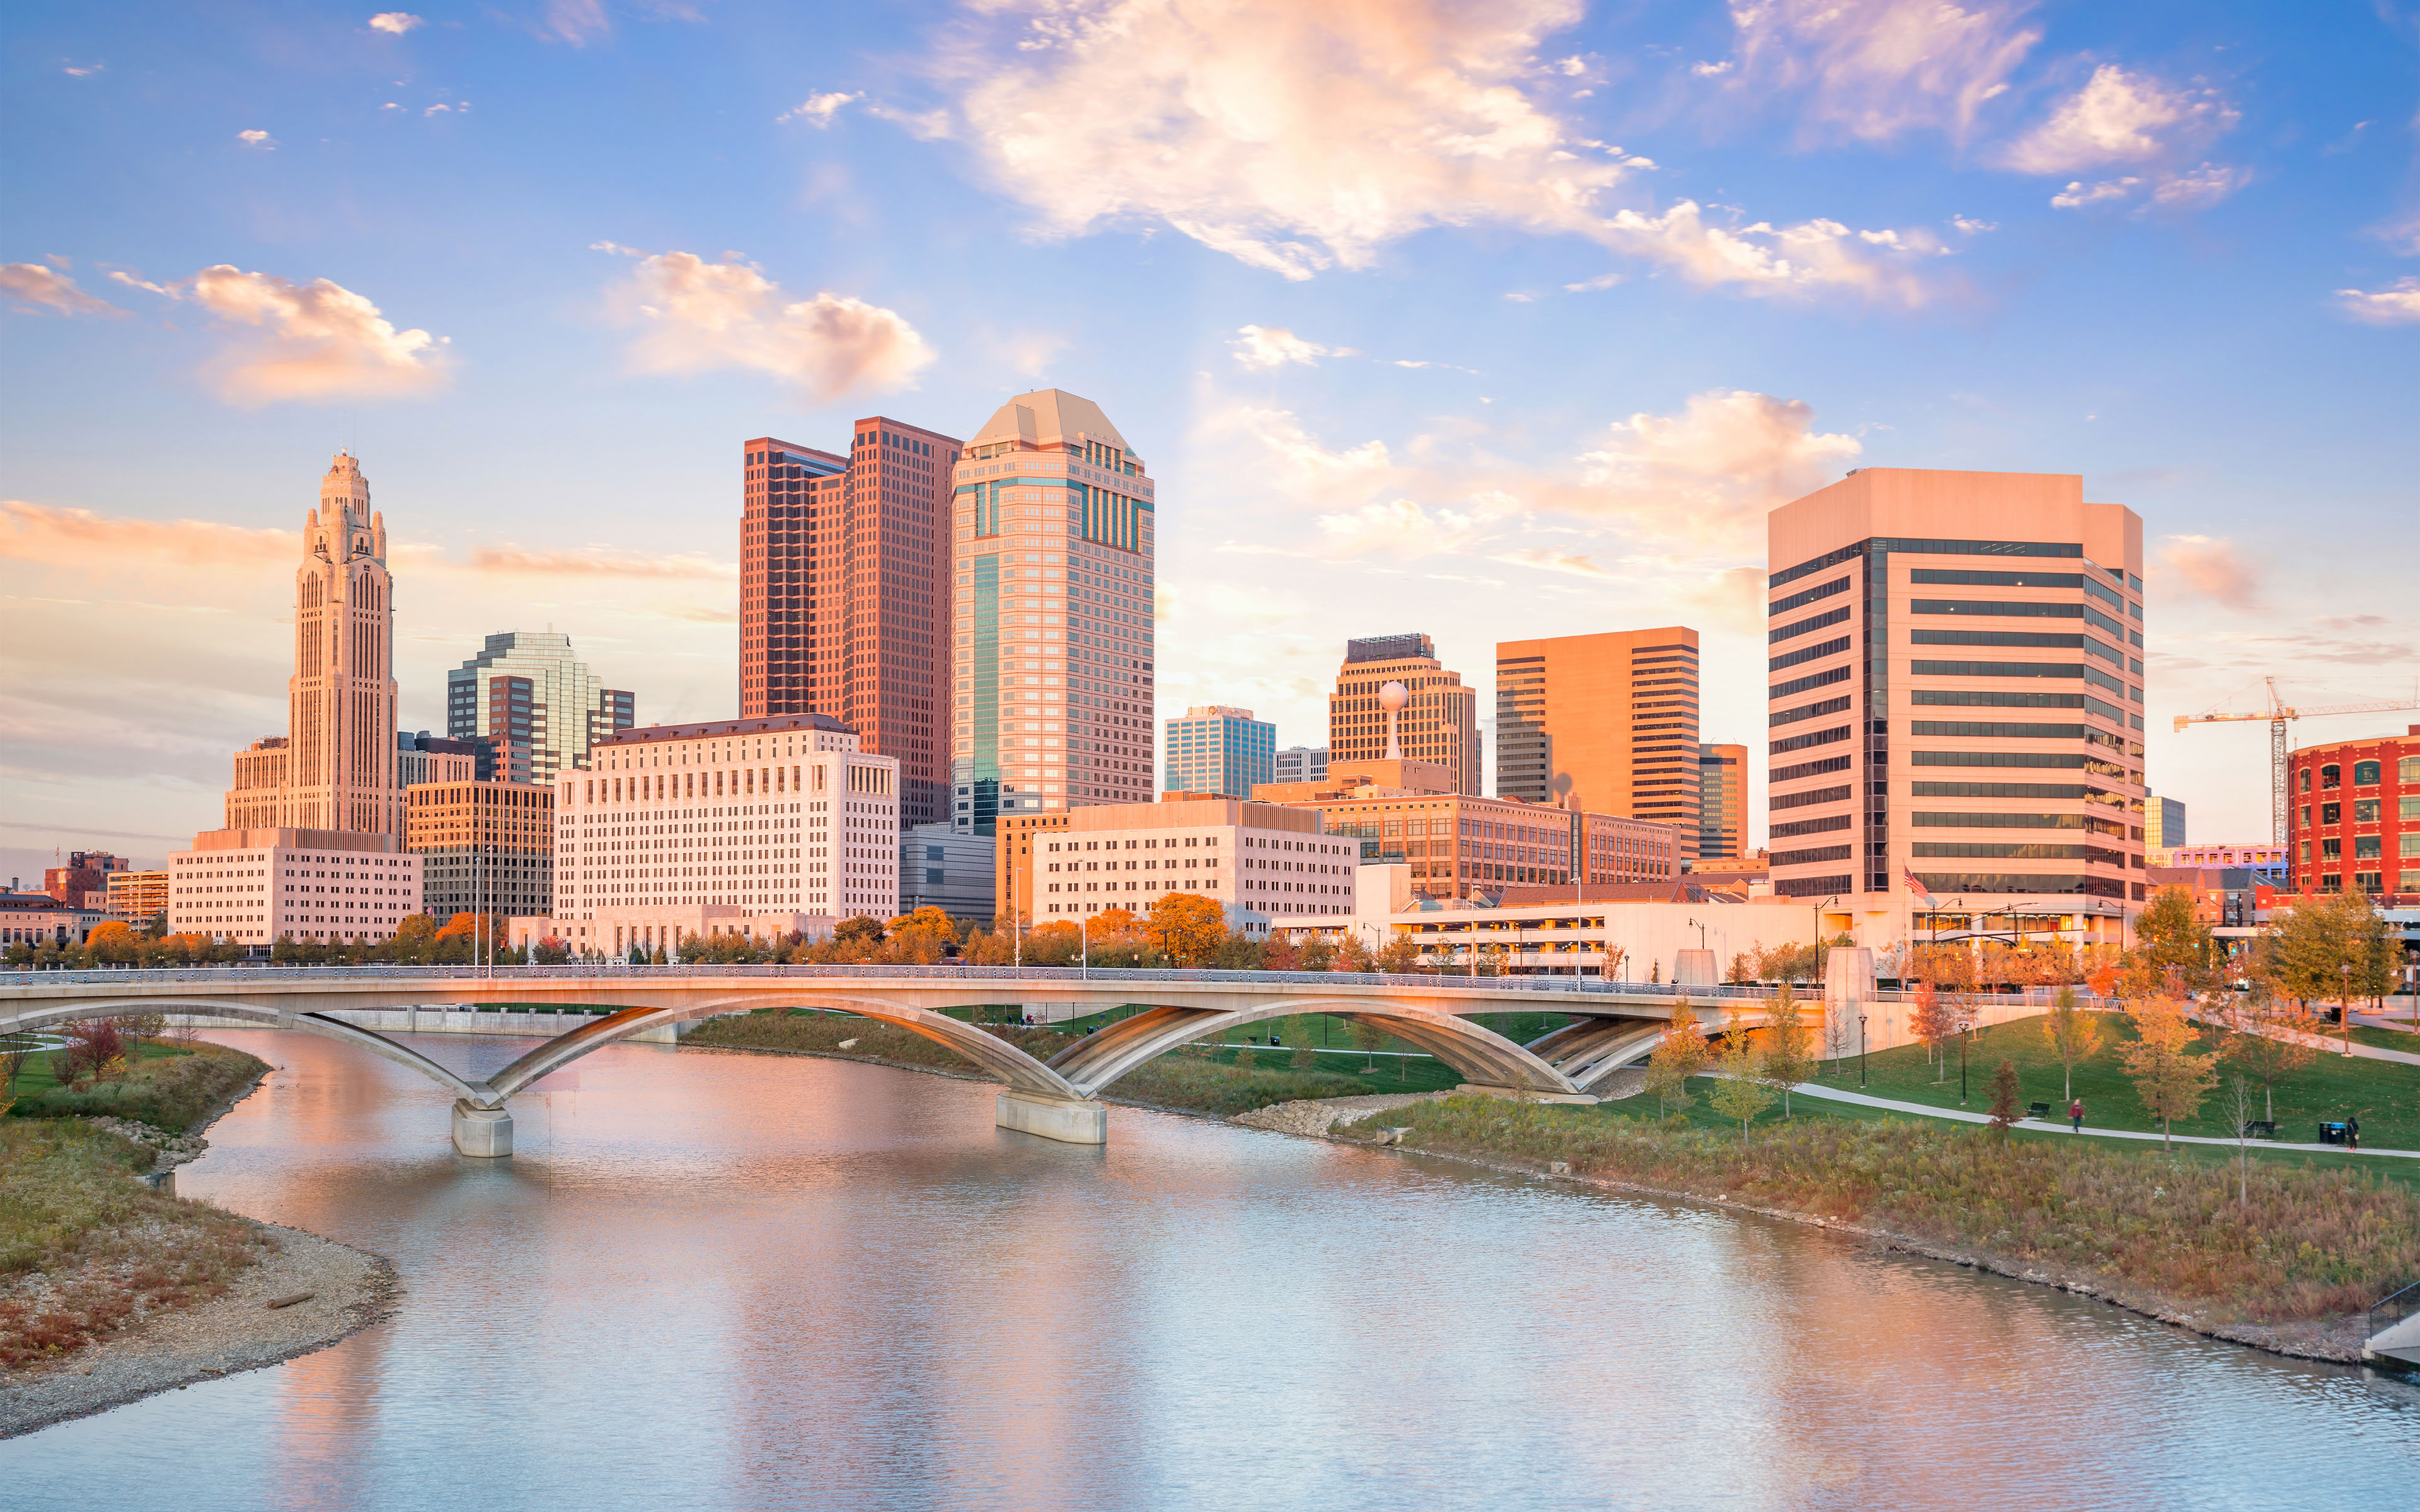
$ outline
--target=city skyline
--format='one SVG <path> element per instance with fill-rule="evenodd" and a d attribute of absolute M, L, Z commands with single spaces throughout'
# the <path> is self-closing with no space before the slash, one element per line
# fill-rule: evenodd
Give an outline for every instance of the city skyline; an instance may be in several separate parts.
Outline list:
<path fill-rule="evenodd" d="M 2408 40 L 2366 12 L 2293 25 L 2192 11 L 2164 29 L 2132 16 L 1983 5 L 1927 71 L 1827 48 L 1775 8 L 1636 15 L 1546 5 L 1419 15 L 1409 51 L 1450 60 L 1441 103 L 1382 48 L 1304 49 L 1323 22 L 1275 13 L 1181 50 L 1152 22 L 1132 41 L 1165 69 L 1115 69 L 1090 33 L 1031 38 L 1022 8 L 818 18 L 737 8 L 683 23 L 605 13 L 579 34 L 502 17 L 221 19 L 162 8 L 105 35 L 68 7 L 30 11 L 8 76 L 37 141 L 6 170 L 27 216 L 0 255 L 11 361 L 0 564 L 18 643 L 77 623 L 88 657 L 12 665 L 9 869 L 32 875 L 54 845 L 163 856 L 204 820 L 232 750 L 279 725 L 280 566 L 294 560 L 297 459 L 353 447 L 396 507 L 402 727 L 445 729 L 435 675 L 491 625 L 553 624 L 669 720 L 726 716 L 738 629 L 727 447 L 747 435 L 829 436 L 876 408 L 960 435 L 1014 392 L 1060 385 L 1109 405 L 1163 483 L 1156 720 L 1198 702 L 1247 705 L 1309 745 L 1342 641 L 1417 623 L 1492 708 L 1492 641 L 1680 623 L 1703 634 L 1706 740 L 1745 740 L 1751 704 L 1761 514 L 1859 465 L 2067 472 L 2144 517 L 2152 591 L 2150 778 L 2213 834 L 2265 834 L 2257 732 L 2167 727 L 2275 673 L 2305 703 L 2398 692 L 2420 638 L 2388 544 L 2408 497 L 2399 395 L 2414 387 Z M 553 131 L 649 91 L 659 68 L 702 82 L 688 150 Z M 1074 199 L 1004 153 L 1016 107 L 1061 120 L 1047 143 L 1095 186 Z M 1237 77 L 1298 127 L 1247 143 L 1183 90 Z M 1421 111 L 1498 137 L 1500 171 L 1470 176 Z M 1166 122 L 1179 173 L 1105 146 L 1144 121 Z M 1360 174 L 1376 195 L 1358 222 L 1324 208 L 1322 174 Z M 2379 733 L 2358 719 L 2301 725 L 2302 744 Z M 1283 108 L 1317 97 L 1355 101 L 1332 122 Z M 923 234 L 970 213 L 1001 235 Z"/>

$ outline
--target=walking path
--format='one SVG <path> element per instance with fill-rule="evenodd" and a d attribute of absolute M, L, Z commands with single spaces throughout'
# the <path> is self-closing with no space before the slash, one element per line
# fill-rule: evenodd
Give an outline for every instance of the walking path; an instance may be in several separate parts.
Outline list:
<path fill-rule="evenodd" d="M 1793 1093 L 1921 1116 L 1974 1123 L 1989 1123 L 1988 1115 L 1885 1099 L 1815 1084 L 1802 1083 L 1792 1088 Z M 2336 1146 L 2254 1140 L 2245 1142 L 2257 1149 L 2321 1152 L 2354 1153 Z M 2163 1136 L 2155 1133 L 2098 1128 L 2086 1124 L 2085 1134 L 2097 1137 L 2158 1141 Z M 2234 1147 L 2238 1141 L 2221 1137 L 2177 1135 L 2171 1137 L 2177 1143 Z M 2420 1150 L 2365 1149 L 2359 1154 L 2420 1159 Z M 2039 1130 L 2056 1130 L 2066 1127 L 2065 1122 L 2021 1119 L 2015 1126 Z"/>

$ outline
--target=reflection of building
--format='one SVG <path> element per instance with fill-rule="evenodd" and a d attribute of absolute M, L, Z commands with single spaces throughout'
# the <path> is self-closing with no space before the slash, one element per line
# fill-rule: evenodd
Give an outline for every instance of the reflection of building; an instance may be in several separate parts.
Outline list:
<path fill-rule="evenodd" d="M 1711 863 L 1736 862 L 1743 857 L 1746 824 L 1748 766 L 1746 747 L 1739 745 L 1699 744 L 1698 760 L 1700 801 L 1699 863 L 1693 870 L 1706 870 Z"/>
<path fill-rule="evenodd" d="M 2420 894 L 2420 725 L 2412 725 L 2404 737 L 2384 736 L 2307 747 L 2291 753 L 2288 771 L 2289 882 L 2295 892 L 2357 891 L 2371 894 Z"/>
<path fill-rule="evenodd" d="M 1867 468 L 1769 515 L 1769 832 L 1776 893 L 1817 903 L 1836 898 L 1826 929 L 1867 928 L 1907 905 L 1911 872 L 1942 906 L 2029 920 L 2043 916 L 2072 933 L 2091 916 L 2122 917 L 2144 900 L 2141 518 L 2120 505 L 2086 502 L 2078 476 Z"/>
<path fill-rule="evenodd" d="M 764 436 L 744 442 L 739 700 L 742 718 L 823 713 L 858 731 L 862 751 L 891 755 L 900 762 L 902 816 L 908 825 L 946 820 L 947 725 L 951 674 L 951 478 L 963 445 L 957 439 L 879 415 L 858 420 L 846 457 Z"/>
<path fill-rule="evenodd" d="M 322 943 L 368 943 L 393 936 L 403 918 L 419 911 L 420 858 L 401 852 L 396 836 L 366 831 L 334 831 L 277 827 L 204 832 L 196 835 L 192 848 L 169 858 L 169 933 L 197 933 L 264 950 L 281 937 Z"/>
<path fill-rule="evenodd" d="M 80 908 L 85 904 L 87 894 L 106 891 L 110 876 L 129 870 L 130 862 L 110 853 L 79 851 L 69 853 L 65 865 L 45 869 L 43 891 L 55 899 Z"/>
<path fill-rule="evenodd" d="M 1290 747 L 1274 752 L 1270 782 L 1281 784 L 1313 781 L 1325 779 L 1327 773 L 1329 755 L 1327 748 Z"/>
<path fill-rule="evenodd" d="M 381 517 L 370 509 L 368 486 L 354 456 L 339 452 L 322 480 L 318 505 L 306 518 L 303 560 L 295 576 L 294 673 L 289 682 L 289 727 L 286 737 L 259 741 L 235 757 L 235 785 L 225 796 L 225 823 L 230 829 L 271 827 L 400 835 L 400 793 L 396 783 L 396 687 L 393 677 L 393 584 L 385 563 L 386 538 Z"/>
<path fill-rule="evenodd" d="M 1330 700 L 1330 759 L 1333 764 L 1364 763 L 1397 758 L 1443 765 L 1451 775 L 1451 792 L 1479 794 L 1482 776 L 1476 689 L 1463 686 L 1459 673 L 1443 669 L 1427 634 L 1411 633 L 1351 640 Z M 1402 683 L 1409 700 L 1392 723 L 1380 697 L 1388 683 Z M 1400 743 L 1400 749 L 1389 749 L 1390 733 Z"/>
<path fill-rule="evenodd" d="M 105 896 L 105 908 L 110 917 L 133 924 L 145 924 L 166 910 L 168 899 L 168 872 L 164 871 L 116 872 L 109 874 Z"/>
<path fill-rule="evenodd" d="M 954 476 L 956 557 L 953 821 L 961 828 L 991 834 L 1001 815 L 1147 799 L 1151 794 L 1155 681 L 1156 487 L 1141 462 L 1096 404 L 1057 389 L 1018 395 L 998 410 L 971 441 Z"/>
<path fill-rule="evenodd" d="M 1117 908 L 1146 915 L 1156 898 L 1172 892 L 1196 893 L 1223 904 L 1230 928 L 1248 933 L 1264 930 L 1271 915 L 1352 915 L 1359 847 L 1350 841 L 1323 834 L 1317 812 L 1256 802 L 1187 795 L 1147 804 L 1087 807 L 1071 812 L 1066 828 L 1033 835 L 1035 923 L 1088 917 Z"/>
<path fill-rule="evenodd" d="M 941 908 L 961 924 L 990 927 L 995 916 L 995 838 L 961 831 L 946 822 L 913 825 L 901 838 L 899 914 L 907 914 L 925 905 Z"/>
<path fill-rule="evenodd" d="M 1695 859 L 1699 846 L 1700 810 L 1699 636 L 1691 628 L 1666 626 L 1639 630 L 1497 642 L 1497 788 L 1499 795 L 1680 825 L 1683 859 Z"/>
<path fill-rule="evenodd" d="M 1185 716 L 1164 720 L 1162 791 L 1216 794 L 1237 798 L 1249 797 L 1255 787 L 1274 781 L 1275 725 L 1254 719 L 1250 710 L 1218 705 L 1190 707 Z"/>
<path fill-rule="evenodd" d="M 635 697 L 628 691 L 604 687 L 595 672 L 575 657 L 568 635 L 550 632 L 502 632 L 486 636 L 482 651 L 447 673 L 447 736 L 456 742 L 482 742 L 475 779 L 545 783 L 587 765 L 589 749 L 598 741 L 635 723 Z M 449 775 L 427 780 L 456 780 Z"/>
<path fill-rule="evenodd" d="M 407 790 L 405 849 L 423 859 L 423 909 L 440 919 L 460 913 L 511 916 L 541 915 L 552 905 L 553 787 L 514 782 L 457 779 L 411 786 Z"/>

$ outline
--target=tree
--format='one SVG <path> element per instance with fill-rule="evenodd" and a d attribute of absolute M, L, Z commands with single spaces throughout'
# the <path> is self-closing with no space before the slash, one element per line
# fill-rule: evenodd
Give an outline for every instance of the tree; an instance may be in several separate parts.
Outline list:
<path fill-rule="evenodd" d="M 1029 964 L 1046 965 L 1063 965 L 1075 964 L 1078 958 L 1083 936 L 1078 926 L 1071 920 L 1053 920 L 1025 933 L 1022 949 L 1023 960 Z"/>
<path fill-rule="evenodd" d="M 1108 966 L 1138 965 L 1148 944 L 1145 920 L 1125 908 L 1111 908 L 1088 918 L 1082 927 L 1089 964 Z"/>
<path fill-rule="evenodd" d="M 1657 1094 L 1660 1113 L 1668 1108 L 1684 1111 L 1693 1101 L 1685 1084 L 1707 1064 L 1711 1052 L 1691 1003 L 1683 997 L 1674 1003 L 1667 1029 L 1650 1057 L 1645 1088 Z"/>
<path fill-rule="evenodd" d="M 1368 946 L 1357 933 L 1348 933 L 1338 942 L 1332 969 L 1342 972 L 1366 973 L 1375 969 L 1375 958 Z"/>
<path fill-rule="evenodd" d="M 1942 1054 L 1935 1062 L 1935 1053 L 1958 1032 L 1959 1021 L 1955 1006 L 1931 980 L 1918 981 L 1916 1003 L 1909 1015 L 1909 1027 L 1927 1047 L 1928 1060 L 1937 1063 L 1936 1082 L 1946 1079 L 1947 1056 Z"/>
<path fill-rule="evenodd" d="M 1389 938 L 1376 955 L 1374 968 L 1378 971 L 1390 974 L 1410 974 L 1418 971 L 1420 964 L 1419 948 L 1409 935 L 1396 934 Z"/>
<path fill-rule="evenodd" d="M 1214 962 L 1228 933 L 1223 906 L 1217 902 L 1196 892 L 1166 893 L 1154 902 L 1145 927 L 1163 953 L 1175 964 L 1185 967 L 1202 967 Z"/>
<path fill-rule="evenodd" d="M 2249 1084 L 2240 1072 L 2231 1079 L 2230 1101 L 2238 1147 L 2239 1184 L 2239 1213 L 2248 1211 L 2248 1172 L 2249 1159 L 2248 1145 L 2251 1100 Z"/>
<path fill-rule="evenodd" d="M 2018 1076 L 2012 1061 L 2003 1058 L 1996 1065 L 1992 1083 L 1992 1099 L 1989 1108 L 1991 1127 L 2004 1137 L 2019 1117 L 2017 1110 L 2020 1088 Z"/>
<path fill-rule="evenodd" d="M 1381 1023 L 1357 1016 L 1348 1019 L 1348 1028 L 1357 1045 L 1365 1051 L 1365 1073 L 1374 1071 L 1374 1051 L 1386 1042 L 1388 1035 Z"/>
<path fill-rule="evenodd" d="M 1326 972 L 1331 969 L 1335 961 L 1335 942 L 1325 934 L 1313 933 L 1301 940 L 1298 954 L 1298 970 Z"/>
<path fill-rule="evenodd" d="M 2363 894 L 2346 892 L 2319 899 L 2300 898 L 2282 918 L 2263 954 L 2269 975 L 2279 990 L 2305 1003 L 2339 999 L 2349 1006 L 2351 995 L 2382 993 L 2391 982 L 2392 955 L 2378 944 L 2386 925 Z"/>
<path fill-rule="evenodd" d="M 1818 1068 L 1812 1034 L 1804 1021 L 1803 1011 L 1792 989 L 1786 984 L 1779 988 L 1771 1007 L 1770 1026 L 1763 1039 L 1763 1070 L 1768 1083 L 1780 1093 L 1786 1118 L 1790 1117 L 1790 1095 L 1793 1087 L 1813 1077 Z"/>
<path fill-rule="evenodd" d="M 2162 1121 L 2164 1150 L 2169 1149 L 2169 1130 L 2174 1119 L 2194 1118 L 2217 1078 L 2214 1057 L 2192 1054 L 2198 1042 L 2198 1031 L 2168 999 L 2151 999 L 2134 1013 L 2136 1039 L 2119 1047 L 2129 1076 L 2148 1112 Z"/>
<path fill-rule="evenodd" d="M 1714 1056 L 1713 1069 L 1717 1079 L 1711 1099 L 1719 1114 L 1741 1121 L 1744 1146 L 1748 1140 L 1748 1126 L 1776 1098 L 1768 1083 L 1761 1054 L 1754 1047 L 1741 1012 L 1735 1008 L 1728 1013 L 1722 1044 Z"/>
<path fill-rule="evenodd" d="M 109 919 L 92 931 L 85 940 L 85 953 L 94 964 L 118 964 L 133 963 L 137 957 L 138 935 L 126 922 Z"/>
<path fill-rule="evenodd" d="M 2078 1062 L 2087 1060 L 2102 1048 L 2101 1022 L 2081 1008 L 2071 988 L 2062 986 L 2055 996 L 2053 1004 L 2042 1024 L 2043 1032 L 2062 1062 L 2064 1077 L 2062 1102 L 2072 1102 L 2072 1071 Z"/>
<path fill-rule="evenodd" d="M 2191 889 L 2180 887 L 2160 887 L 2135 923 L 2136 947 L 2129 964 L 2147 981 L 2173 990 L 2176 983 L 2195 992 L 2208 986 L 2215 955 L 2210 929 L 2196 917 L 2196 898 Z"/>
<path fill-rule="evenodd" d="M 2249 993 L 2229 995 L 2224 1017 L 2225 1032 L 2221 1052 L 2226 1059 L 2260 1082 L 2265 1119 L 2273 1121 L 2273 1085 L 2307 1066 L 2317 1054 L 2319 1025 L 2300 1003 L 2275 995 L 2266 978 L 2255 973 Z"/>
<path fill-rule="evenodd" d="M 1293 1019 L 1286 1035 L 1294 1047 L 1290 1064 L 1295 1070 L 1311 1070 L 1316 1066 L 1316 1055 L 1312 1045 L 1312 1028 L 1314 1021 L 1312 1015 L 1301 1015 Z"/>

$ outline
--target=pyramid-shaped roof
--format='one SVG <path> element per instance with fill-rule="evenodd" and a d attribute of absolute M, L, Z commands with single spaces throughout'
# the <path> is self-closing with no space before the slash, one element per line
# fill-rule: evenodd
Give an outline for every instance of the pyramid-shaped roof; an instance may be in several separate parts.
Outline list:
<path fill-rule="evenodd" d="M 970 448 L 1021 439 L 1039 444 L 1073 440 L 1080 434 L 1127 452 L 1133 450 L 1094 402 L 1060 390 L 1050 389 L 1017 395 L 1000 408 L 968 444 Z"/>

